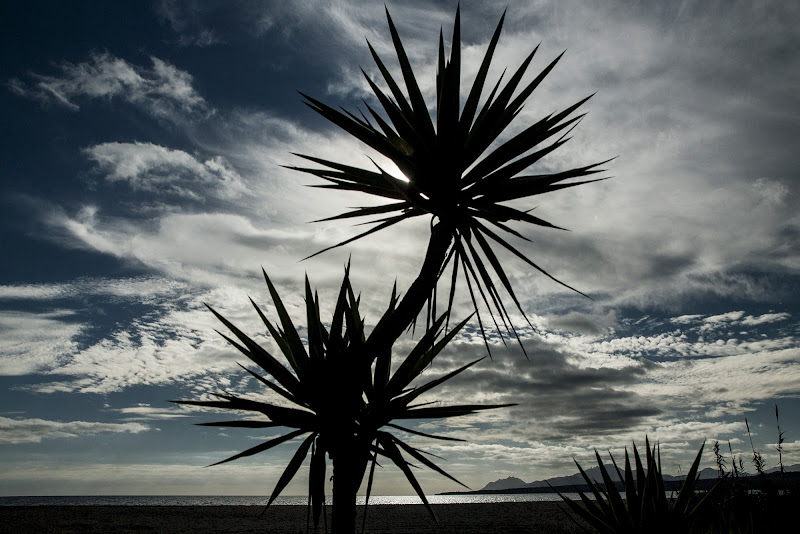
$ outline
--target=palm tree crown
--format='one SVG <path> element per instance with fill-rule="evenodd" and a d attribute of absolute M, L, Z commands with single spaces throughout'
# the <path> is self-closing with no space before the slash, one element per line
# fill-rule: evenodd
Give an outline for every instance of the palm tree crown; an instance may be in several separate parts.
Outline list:
<path fill-rule="evenodd" d="M 263 273 L 281 323 L 272 325 L 256 303 L 251 301 L 286 362 L 288 367 L 211 307 L 213 314 L 232 332 L 233 337 L 220 333 L 226 340 L 261 368 L 266 376 L 246 368 L 247 372 L 282 399 L 280 403 L 256 401 L 227 394 L 216 394 L 217 401 L 186 400 L 172 401 L 182 404 L 255 412 L 265 416 L 268 420 L 244 420 L 201 423 L 205 426 L 257 428 L 284 427 L 290 431 L 219 462 L 215 465 L 262 452 L 295 438 L 306 435 L 278 481 L 269 500 L 268 507 L 293 478 L 310 451 L 309 493 L 316 522 L 323 502 L 327 453 L 334 462 L 334 494 L 338 484 L 349 489 L 354 499 L 367 465 L 372 462 L 368 485 L 368 494 L 378 456 L 386 457 L 402 471 L 424 503 L 429 504 L 405 456 L 461 484 L 417 449 L 389 431 L 386 427 L 433 439 L 462 441 L 450 437 L 431 435 L 400 426 L 392 421 L 455 417 L 509 405 L 466 405 L 444 406 L 416 402 L 420 396 L 464 371 L 481 360 L 473 361 L 422 385 L 411 385 L 467 321 L 462 322 L 439 340 L 445 317 L 439 317 L 393 372 L 391 350 L 369 356 L 365 355 L 365 323 L 359 312 L 359 301 L 349 284 L 349 267 L 345 274 L 330 327 L 326 328 L 320 317 L 319 300 L 306 279 L 307 341 L 303 342 L 269 277 Z M 397 302 L 394 291 L 386 314 L 391 314 Z M 339 461 L 345 468 L 336 473 Z"/>
<path fill-rule="evenodd" d="M 388 90 L 388 94 L 364 72 L 365 77 L 385 115 L 365 103 L 368 115 L 339 111 L 303 93 L 307 106 L 395 163 L 407 179 L 398 179 L 375 164 L 375 169 L 363 169 L 307 155 L 297 155 L 323 168 L 289 167 L 324 179 L 329 183 L 315 187 L 362 192 L 390 201 L 376 206 L 362 207 L 323 220 L 371 217 L 372 228 L 317 253 L 346 244 L 413 217 L 430 215 L 437 230 L 449 236 L 437 277 L 452 263 L 450 290 L 447 308 L 449 314 L 460 268 L 477 313 L 476 289 L 502 337 L 495 315 L 518 337 L 494 280 L 498 280 L 524 317 L 525 313 L 495 252 L 497 244 L 526 263 L 569 289 L 506 240 L 508 235 L 527 239 L 507 223 L 518 222 L 553 228 L 558 226 L 505 203 L 599 180 L 571 180 L 601 172 L 601 162 L 553 173 L 520 174 L 568 141 L 567 136 L 584 115 L 571 116 L 590 96 L 557 113 L 551 114 L 502 142 L 498 142 L 528 98 L 559 61 L 560 54 L 530 82 L 521 86 L 522 79 L 535 54 L 535 48 L 504 85 L 502 75 L 481 106 L 479 105 L 491 61 L 499 39 L 505 14 L 501 18 L 462 108 L 460 104 L 460 13 L 456 13 L 449 60 L 445 56 L 444 38 L 440 32 L 436 89 L 436 117 L 432 118 L 397 31 L 387 10 L 389 29 L 408 95 L 407 97 L 371 45 L 367 44 Z M 435 291 L 427 296 L 435 301 Z M 479 324 L 486 340 L 479 314 Z"/>

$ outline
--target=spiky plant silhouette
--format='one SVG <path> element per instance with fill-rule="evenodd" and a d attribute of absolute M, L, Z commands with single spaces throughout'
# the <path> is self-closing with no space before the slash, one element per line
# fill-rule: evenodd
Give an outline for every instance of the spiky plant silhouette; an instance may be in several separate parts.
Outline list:
<path fill-rule="evenodd" d="M 594 481 L 575 460 L 576 465 L 594 498 L 588 498 L 579 488 L 575 489 L 581 500 L 582 506 L 555 490 L 574 512 L 601 534 L 687 533 L 698 514 L 716 488 L 716 485 L 698 500 L 695 493 L 699 467 L 705 442 L 701 446 L 678 494 L 674 499 L 668 498 L 662 475 L 660 449 L 657 444 L 651 448 L 647 437 L 645 445 L 646 456 L 644 466 L 634 442 L 633 447 L 635 466 L 632 468 L 627 448 L 625 454 L 624 472 L 620 470 L 613 456 L 609 454 L 618 478 L 622 482 L 624 495 L 620 493 L 596 450 L 595 454 L 603 480 L 603 486 Z"/>
<path fill-rule="evenodd" d="M 367 357 L 363 349 L 368 339 L 358 301 L 349 282 L 349 267 L 345 273 L 329 329 L 321 319 L 319 299 L 306 278 L 307 341 L 305 345 L 271 280 L 263 273 L 280 323 L 272 324 L 256 303 L 251 302 L 289 366 L 282 365 L 281 361 L 211 307 L 211 311 L 233 334 L 219 334 L 262 369 L 263 375 L 250 369 L 244 369 L 281 399 L 280 403 L 257 401 L 226 394 L 214 394 L 219 400 L 176 400 L 180 404 L 255 412 L 265 416 L 268 420 L 237 420 L 200 424 L 206 426 L 256 428 L 285 427 L 290 431 L 219 462 L 215 465 L 269 450 L 285 442 L 305 435 L 276 485 L 268 502 L 268 507 L 293 478 L 310 451 L 309 493 L 316 527 L 325 498 L 326 454 L 331 458 L 333 466 L 333 505 L 332 525 L 334 533 L 354 532 L 356 496 L 368 465 L 372 462 L 368 483 L 368 499 L 376 462 L 381 455 L 394 463 L 404 474 L 429 511 L 433 514 L 423 491 L 410 467 L 411 462 L 418 462 L 463 485 L 428 458 L 424 452 L 392 433 L 392 429 L 431 439 L 461 441 L 451 437 L 432 435 L 398 425 L 395 421 L 458 417 L 511 404 L 434 406 L 429 402 L 418 402 L 419 397 L 476 364 L 480 358 L 424 384 L 414 384 L 425 369 L 468 320 L 463 321 L 440 339 L 444 316 L 437 319 L 393 372 L 391 350 Z M 386 314 L 395 311 L 397 299 L 393 292 Z"/>
<path fill-rule="evenodd" d="M 253 428 L 284 427 L 292 430 L 223 461 L 254 455 L 306 434 L 269 498 L 272 503 L 311 452 L 309 492 L 316 522 L 323 502 L 327 454 L 333 464 L 333 533 L 353 533 L 356 495 L 370 461 L 369 492 L 376 463 L 381 455 L 397 465 L 427 506 L 424 494 L 409 467 L 412 460 L 452 478 L 419 450 L 389 431 L 387 427 L 432 439 L 449 439 L 398 426 L 394 420 L 454 417 L 509 405 L 432 406 L 415 400 L 476 363 L 479 359 L 418 387 L 411 384 L 464 325 L 466 320 L 449 329 L 457 282 L 464 279 L 488 351 L 489 343 L 479 309 L 484 304 L 504 343 L 503 328 L 523 346 L 504 299 L 510 298 L 527 322 L 527 317 L 496 251 L 505 250 L 552 279 L 556 280 L 508 240 L 510 236 L 526 239 L 513 225 L 521 223 L 550 228 L 559 227 L 507 203 L 591 182 L 602 162 L 551 173 L 522 173 L 567 142 L 567 136 L 583 116 L 572 116 L 588 97 L 509 136 L 507 131 L 526 101 L 557 64 L 559 55 L 530 82 L 521 83 L 536 51 L 531 52 L 504 85 L 502 75 L 481 104 L 482 94 L 506 14 L 499 21 L 462 108 L 461 103 L 460 8 L 456 12 L 449 60 L 445 56 L 444 38 L 440 32 L 436 96 L 436 119 L 432 118 L 391 16 L 386 12 L 390 34 L 408 96 L 404 93 L 374 49 L 368 45 L 389 93 L 364 74 L 385 115 L 366 103 L 367 115 L 339 111 L 305 94 L 305 103 L 338 127 L 394 162 L 406 178 L 398 179 L 379 167 L 363 169 L 308 155 L 297 155 L 319 167 L 289 167 L 328 181 L 319 187 L 364 193 L 389 202 L 376 206 L 359 208 L 323 220 L 371 217 L 372 228 L 320 252 L 344 245 L 414 217 L 431 216 L 431 233 L 422 267 L 401 300 L 394 291 L 389 306 L 368 335 L 346 273 L 329 328 L 320 320 L 318 299 L 306 281 L 307 340 L 301 339 L 269 278 L 265 276 L 281 325 L 272 325 L 259 308 L 255 307 L 289 367 L 212 309 L 233 335 L 224 337 L 268 375 L 247 371 L 283 400 L 280 404 L 250 400 L 220 393 L 217 400 L 185 400 L 176 402 L 213 408 L 252 411 L 266 416 L 268 420 L 225 421 L 206 425 Z M 428 302 L 425 333 L 413 349 L 392 372 L 392 350 L 396 341 L 415 321 Z M 450 286 L 444 313 L 436 313 L 437 286 L 449 267 Z"/>
<path fill-rule="evenodd" d="M 421 310 L 426 299 L 434 303 L 438 279 L 451 264 L 449 296 L 446 309 L 450 313 L 460 270 L 465 281 L 488 351 L 489 347 L 479 309 L 482 300 L 501 338 L 504 331 L 520 340 L 498 286 L 502 286 L 527 322 L 527 317 L 495 249 L 505 249 L 534 269 L 570 289 L 575 289 L 559 281 L 508 241 L 508 235 L 528 240 L 509 223 L 524 223 L 549 228 L 560 228 L 530 213 L 505 203 L 599 180 L 574 180 L 601 172 L 599 168 L 605 161 L 552 173 L 520 174 L 566 143 L 568 134 L 584 115 L 571 116 L 590 96 L 557 113 L 553 113 L 500 142 L 530 96 L 555 66 L 564 53 L 555 58 L 527 85 L 521 82 L 539 46 L 531 52 L 504 85 L 501 76 L 481 106 L 480 101 L 506 13 L 500 19 L 462 109 L 460 109 L 461 74 L 460 9 L 456 12 L 449 60 L 445 59 L 444 38 L 440 32 L 436 85 L 436 117 L 432 118 L 398 33 L 387 8 L 389 30 L 408 95 L 404 93 L 372 46 L 367 45 L 388 89 L 388 94 L 364 71 L 365 78 L 383 110 L 383 116 L 365 101 L 367 113 L 360 116 L 334 108 L 304 93 L 305 104 L 337 126 L 395 163 L 406 179 L 396 178 L 376 164 L 374 169 L 359 168 L 308 155 L 297 155 L 323 168 L 288 167 L 324 179 L 329 183 L 317 187 L 364 193 L 390 201 L 381 205 L 358 208 L 321 221 L 371 217 L 372 228 L 316 253 L 345 245 L 414 217 L 432 216 L 432 231 L 422 271 L 407 292 L 394 319 L 386 326 L 391 332 L 407 327 Z M 429 307 L 435 317 L 435 305 Z"/>

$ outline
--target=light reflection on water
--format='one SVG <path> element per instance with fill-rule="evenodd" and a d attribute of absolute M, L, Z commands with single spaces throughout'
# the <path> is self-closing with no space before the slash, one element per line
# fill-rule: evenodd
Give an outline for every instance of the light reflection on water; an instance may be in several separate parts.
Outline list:
<path fill-rule="evenodd" d="M 0 497 L 0 506 L 265 506 L 268 500 L 266 496 L 21 496 L 17 497 Z M 557 494 L 547 493 L 524 494 L 462 495 L 427 495 L 430 504 L 471 504 L 508 502 L 561 501 Z M 414 496 L 370 496 L 369 505 L 407 505 L 422 504 L 421 498 Z M 275 500 L 274 505 L 285 505 L 306 506 L 307 496 L 281 496 Z M 364 497 L 357 497 L 357 504 L 364 505 Z M 564 494 L 572 499 L 578 499 L 578 494 Z M 330 505 L 330 496 L 327 501 Z"/>
<path fill-rule="evenodd" d="M 526 494 L 483 494 L 461 495 L 431 495 L 427 496 L 429 504 L 475 504 L 488 503 L 511 502 L 552 501 L 561 501 L 560 497 L 553 493 L 530 493 Z M 422 504 L 421 499 L 417 495 L 412 496 L 370 496 L 369 504 L 390 504 L 394 505 L 415 504 Z M 578 499 L 578 494 L 570 494 L 564 494 L 571 498 Z M 357 504 L 364 504 L 364 497 L 358 497 Z"/>

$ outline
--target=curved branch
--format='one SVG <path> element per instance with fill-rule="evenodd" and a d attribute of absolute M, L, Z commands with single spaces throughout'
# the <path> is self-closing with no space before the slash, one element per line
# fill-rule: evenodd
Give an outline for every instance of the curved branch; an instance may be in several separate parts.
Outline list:
<path fill-rule="evenodd" d="M 379 322 L 367 340 L 364 349 L 364 354 L 371 360 L 383 351 L 390 350 L 393 344 L 415 320 L 430 296 L 438 280 L 439 274 L 447 257 L 448 251 L 455 235 L 455 229 L 448 224 L 440 222 L 433 226 L 424 261 L 419 273 L 393 312 L 384 316 Z"/>

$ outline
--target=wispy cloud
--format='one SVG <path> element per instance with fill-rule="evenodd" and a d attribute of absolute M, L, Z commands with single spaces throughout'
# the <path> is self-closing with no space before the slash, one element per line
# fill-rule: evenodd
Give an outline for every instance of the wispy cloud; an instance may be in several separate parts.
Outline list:
<path fill-rule="evenodd" d="M 136 405 L 113 410 L 125 416 L 128 421 L 136 421 L 158 419 L 156 420 L 183 418 L 188 416 L 187 414 L 176 409 L 170 409 L 154 407 L 147 403 L 140 403 Z"/>
<path fill-rule="evenodd" d="M 13 419 L 0 416 L 0 443 L 7 444 L 32 443 L 40 443 L 43 439 L 74 438 L 101 433 L 139 433 L 149 430 L 148 426 L 136 422 L 126 423 L 112 423 L 77 421 L 63 422 L 33 418 L 29 419 Z"/>
<path fill-rule="evenodd" d="M 84 325 L 75 320 L 73 311 L 66 310 L 35 314 L 28 312 L 1 310 L 0 318 L 0 376 L 17 376 L 41 372 L 51 369 L 69 358 L 79 347 L 74 338 L 84 330 Z"/>
<path fill-rule="evenodd" d="M 751 326 L 760 325 L 778 322 L 786 320 L 791 317 L 789 313 L 784 312 L 780 313 L 769 313 L 757 316 L 748 316 L 741 320 L 740 325 Z"/>
<path fill-rule="evenodd" d="M 46 104 L 54 104 L 73 111 L 79 111 L 81 101 L 99 99 L 117 99 L 136 106 L 156 118 L 179 123 L 186 119 L 206 117 L 214 112 L 192 86 L 192 75 L 163 60 L 151 56 L 152 67 L 145 67 L 132 64 L 107 52 L 90 54 L 88 61 L 77 63 L 64 62 L 58 65 L 59 75 L 31 73 L 27 82 L 17 78 L 11 79 L 8 84 L 11 91 L 21 96 L 37 100 Z"/>
<path fill-rule="evenodd" d="M 168 296 L 175 295 L 186 289 L 186 285 L 174 279 L 152 276 L 144 276 L 135 278 L 103 278 L 97 277 L 76 279 L 67 283 L 24 284 L 6 285 L 0 285 L 0 300 L 16 300 L 29 301 L 52 300 L 91 296 L 102 296 L 122 298 L 136 298 L 139 302 L 146 303 Z"/>
<path fill-rule="evenodd" d="M 223 41 L 215 30 L 204 23 L 199 15 L 201 4 L 178 2 L 174 0 L 159 0 L 156 4 L 156 12 L 172 29 L 177 35 L 177 43 L 181 46 L 189 46 L 204 47 L 221 44 Z"/>
<path fill-rule="evenodd" d="M 73 217 L 60 213 L 51 214 L 51 223 L 62 230 L 73 246 L 97 251 L 123 259 L 136 261 L 168 276 L 196 284 L 222 285 L 245 276 L 257 276 L 260 262 L 272 272 L 280 271 L 296 263 L 297 259 L 314 252 L 313 233 L 309 231 L 291 231 L 266 227 L 257 227 L 246 217 L 224 213 L 168 214 L 142 225 L 138 221 L 99 214 L 95 207 L 86 207 Z M 208 247 L 209 242 L 216 244 L 213 249 Z"/>
<path fill-rule="evenodd" d="M 96 164 L 96 168 L 108 182 L 126 182 L 133 190 L 144 190 L 169 195 L 171 194 L 198 200 L 210 195 L 228 199 L 240 196 L 244 191 L 241 177 L 223 157 L 217 156 L 202 161 L 184 151 L 168 148 L 150 143 L 128 143 L 111 142 L 95 145 L 84 149 L 84 154 Z"/>
<path fill-rule="evenodd" d="M 73 349 L 69 355 L 51 363 L 43 373 L 49 378 L 23 387 L 23 389 L 43 393 L 70 392 L 102 394 L 121 391 L 136 386 L 179 384 L 190 378 L 210 374 L 218 381 L 224 379 L 224 375 L 237 369 L 235 355 L 215 333 L 213 317 L 196 302 L 189 310 L 175 310 L 173 302 L 164 302 L 148 318 L 135 320 L 121 329 L 105 334 L 97 340 Z"/>

